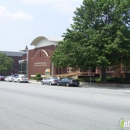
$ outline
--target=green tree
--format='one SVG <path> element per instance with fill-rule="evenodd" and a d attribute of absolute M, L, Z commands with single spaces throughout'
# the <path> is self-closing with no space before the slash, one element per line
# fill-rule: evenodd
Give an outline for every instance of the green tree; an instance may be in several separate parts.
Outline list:
<path fill-rule="evenodd" d="M 5 53 L 1 53 L 0 51 L 0 73 L 3 73 L 8 71 L 12 69 L 12 67 L 13 63 L 12 58 L 8 57 Z"/>
<path fill-rule="evenodd" d="M 106 68 L 109 66 L 113 66 L 120 65 L 118 64 L 122 63 L 125 65 L 129 65 L 130 55 L 130 0 L 84 0 L 82 5 L 74 12 L 75 16 L 73 18 L 73 23 L 70 28 L 65 31 L 67 32 L 63 34 L 63 41 L 59 42 L 58 46 L 52 58 L 53 61 L 55 65 L 59 67 L 68 66 L 72 67 L 77 68 L 85 69 L 89 67 L 99 67 L 101 71 L 101 78 L 102 82 L 106 82 Z"/>

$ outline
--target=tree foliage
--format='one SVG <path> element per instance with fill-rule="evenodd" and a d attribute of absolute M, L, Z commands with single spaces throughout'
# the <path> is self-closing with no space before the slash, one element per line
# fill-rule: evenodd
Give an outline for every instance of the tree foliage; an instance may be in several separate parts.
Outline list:
<path fill-rule="evenodd" d="M 82 5 L 74 12 L 75 16 L 73 18 L 73 24 L 71 24 L 71 28 L 68 28 L 64 34 L 63 35 L 63 41 L 60 41 L 56 50 L 53 55 L 52 59 L 56 66 L 60 67 L 67 66 L 84 69 L 91 66 L 98 66 L 101 70 L 102 75 L 102 79 L 105 81 L 106 80 L 106 76 L 105 72 L 107 67 L 110 66 L 114 66 L 119 64 L 120 63 L 124 63 L 122 64 L 127 65 L 129 64 L 130 56 L 130 0 L 84 0 Z"/>
<path fill-rule="evenodd" d="M 12 58 L 11 58 L 5 55 L 7 54 L 3 53 L 0 53 L 0 73 L 7 72 L 7 71 L 12 69 L 12 67 L 13 63 Z"/>

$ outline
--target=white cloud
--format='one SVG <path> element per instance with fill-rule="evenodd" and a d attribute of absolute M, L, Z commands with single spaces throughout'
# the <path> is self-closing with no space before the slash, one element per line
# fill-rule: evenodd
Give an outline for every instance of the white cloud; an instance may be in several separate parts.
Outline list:
<path fill-rule="evenodd" d="M 26 3 L 28 3 L 40 5 L 49 5 L 51 8 L 52 9 L 64 12 L 65 13 L 73 13 L 75 11 L 76 7 L 79 7 L 82 3 L 82 1 L 80 0 L 20 0 Z"/>
<path fill-rule="evenodd" d="M 0 6 L 0 19 L 5 20 L 31 20 L 33 17 L 32 16 L 28 14 L 23 11 L 20 11 L 12 13 L 7 10 L 4 6 Z"/>

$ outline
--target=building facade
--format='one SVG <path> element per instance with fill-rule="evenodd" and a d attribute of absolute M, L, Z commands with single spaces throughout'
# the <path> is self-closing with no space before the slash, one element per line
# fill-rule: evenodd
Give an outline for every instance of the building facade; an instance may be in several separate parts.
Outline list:
<path fill-rule="evenodd" d="M 18 74 L 19 72 L 19 59 L 20 61 L 23 57 L 23 53 L 21 52 L 5 51 L 0 51 L 0 52 L 4 53 L 9 57 L 11 57 L 13 61 L 13 66 L 12 64 L 13 68 L 13 69 L 3 74 L 4 75 Z"/>
<path fill-rule="evenodd" d="M 34 46 L 34 49 L 28 50 L 28 76 L 29 78 L 34 77 L 37 73 L 38 75 L 38 73 L 42 75 L 42 77 L 44 77 L 48 75 L 48 76 L 51 75 L 55 75 L 55 73 L 54 68 L 55 70 L 53 63 L 51 61 L 52 54 L 56 47 L 57 43 L 57 41 L 52 41 L 47 39 L 47 38 L 40 36 L 42 37 L 38 37 L 33 40 L 31 44 L 32 45 Z"/>

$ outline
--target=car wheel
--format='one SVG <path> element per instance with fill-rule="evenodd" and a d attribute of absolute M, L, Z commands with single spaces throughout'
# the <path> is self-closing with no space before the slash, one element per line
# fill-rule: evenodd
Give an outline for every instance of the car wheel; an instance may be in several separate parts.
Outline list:
<path fill-rule="evenodd" d="M 51 81 L 49 84 L 52 85 Z"/>
<path fill-rule="evenodd" d="M 69 87 L 69 83 L 67 83 L 66 86 Z"/>
<path fill-rule="evenodd" d="M 41 82 L 42 85 L 44 85 L 44 82 Z"/>
<path fill-rule="evenodd" d="M 57 83 L 57 86 L 59 86 L 59 83 Z"/>

